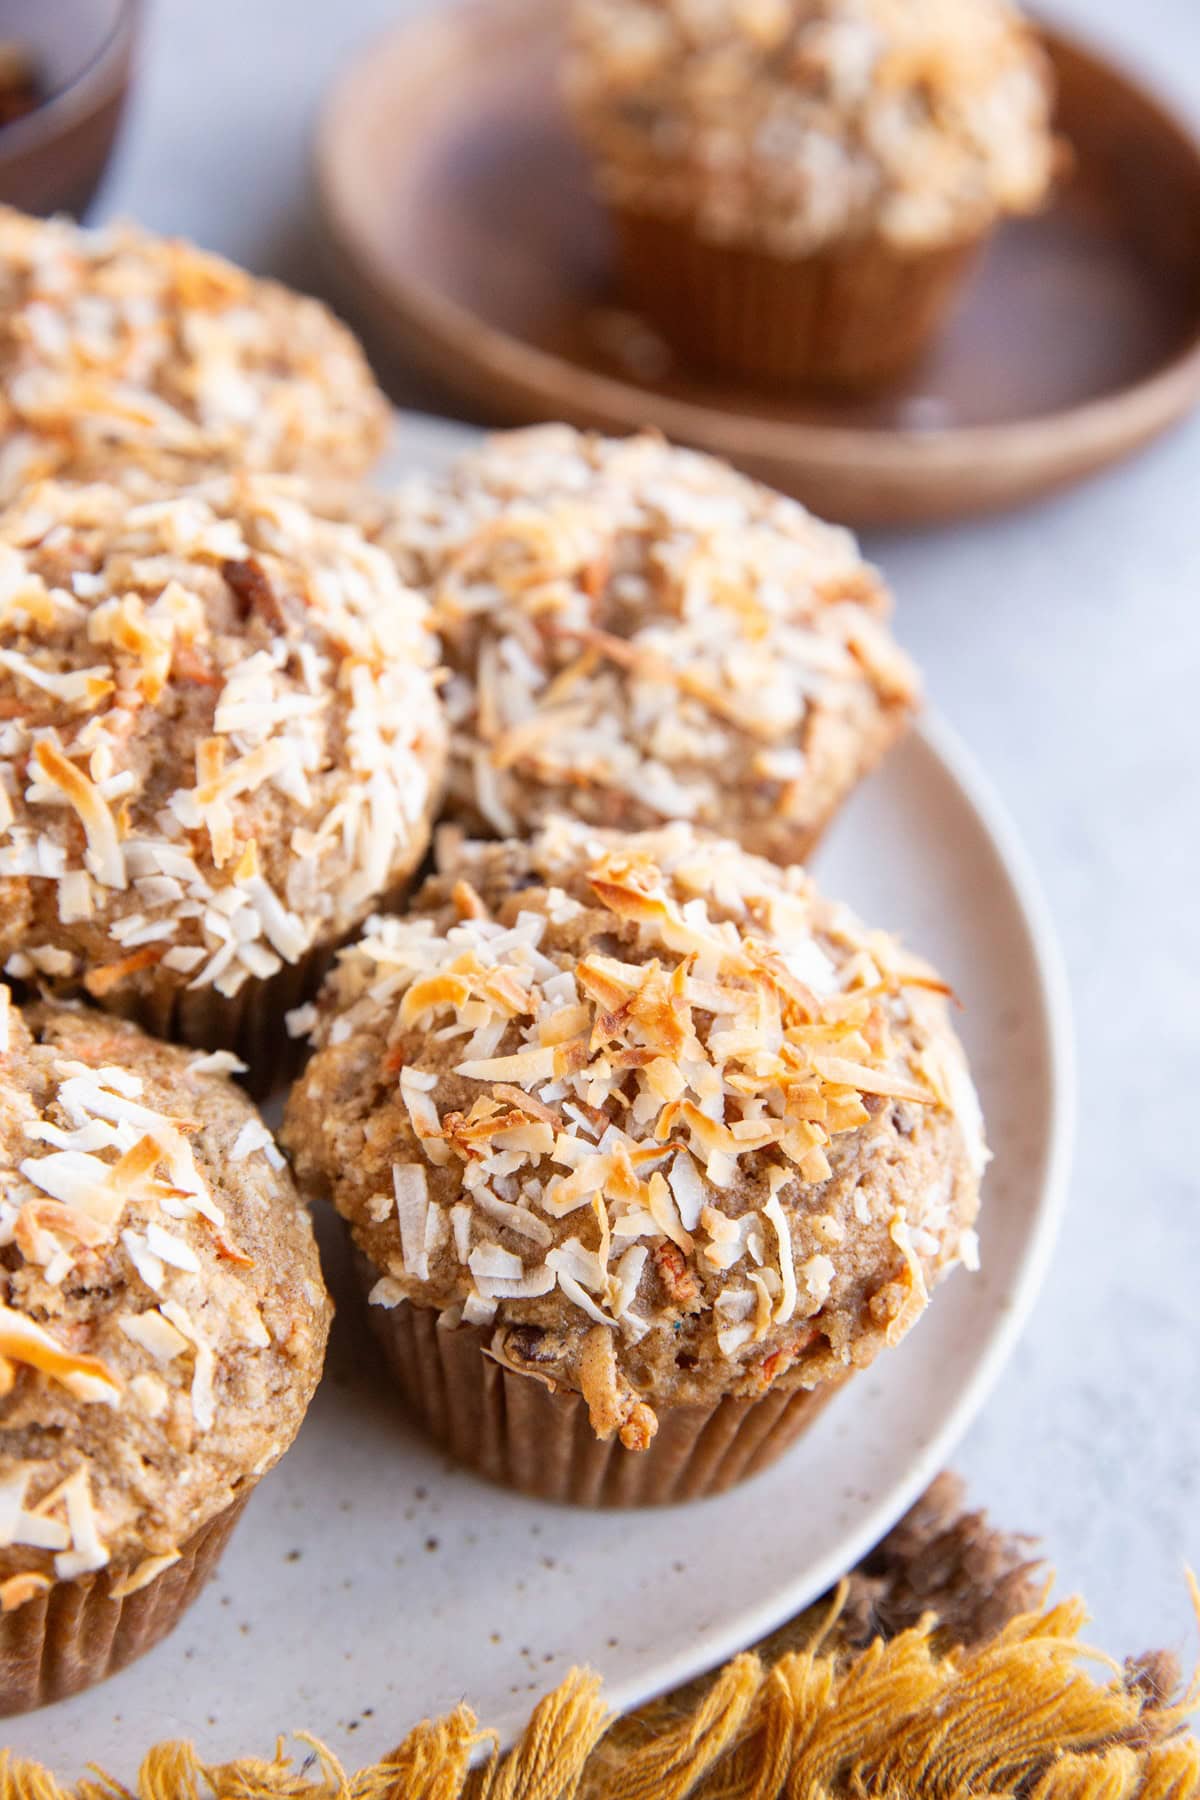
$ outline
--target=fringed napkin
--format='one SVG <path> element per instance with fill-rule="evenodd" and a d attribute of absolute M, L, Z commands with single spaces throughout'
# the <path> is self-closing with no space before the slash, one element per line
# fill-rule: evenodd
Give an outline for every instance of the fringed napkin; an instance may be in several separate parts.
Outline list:
<path fill-rule="evenodd" d="M 407 1800 L 969 1800 L 1187 1800 L 1200 1795 L 1200 1744 L 1184 1727 L 1196 1692 L 1182 1693 L 1175 1659 L 1156 1653 L 1117 1665 L 1083 1646 L 1084 1605 L 1076 1599 L 1053 1605 L 1028 1540 L 999 1534 L 978 1514 L 965 1513 L 958 1481 L 944 1476 L 891 1534 L 829 1597 L 721 1670 L 621 1720 L 607 1714 L 597 1678 L 577 1671 L 538 1705 L 518 1746 L 503 1756 L 466 1706 L 415 1729 L 386 1760 L 351 1775 L 314 1738 L 298 1734 L 309 1752 L 298 1767 L 278 1744 L 275 1758 L 205 1766 L 187 1744 L 160 1743 L 143 1760 L 137 1793 L 144 1800 Z M 129 1791 L 97 1772 L 74 1790 L 63 1789 L 43 1768 L 4 1757 L 0 1764 L 0 1800 L 130 1800 Z"/>

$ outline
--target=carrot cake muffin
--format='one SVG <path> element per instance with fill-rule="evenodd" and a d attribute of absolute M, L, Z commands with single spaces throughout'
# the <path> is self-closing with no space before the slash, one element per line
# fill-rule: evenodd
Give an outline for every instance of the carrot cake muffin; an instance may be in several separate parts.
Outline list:
<path fill-rule="evenodd" d="M 0 1712 L 7 1715 L 72 1693 L 121 1667 L 164 1635 L 204 1584 L 253 1486 L 291 1444 L 319 1379 L 330 1315 L 311 1226 L 275 1144 L 249 1101 L 222 1071 L 232 1059 L 164 1047 L 125 1022 L 70 1007 L 36 1006 L 22 1013 L 0 986 L 0 1469 Z"/>
<path fill-rule="evenodd" d="M 679 824 L 644 834 L 599 834 L 573 821 L 552 821 L 532 844 L 462 845 L 405 916 L 372 919 L 361 942 L 341 952 L 315 1020 L 316 1053 L 290 1099 L 283 1137 L 305 1190 L 331 1196 L 357 1247 L 372 1320 L 410 1404 L 436 1438 L 488 1475 L 547 1497 L 591 1503 L 669 1502 L 721 1489 L 774 1459 L 847 1375 L 905 1334 L 955 1262 L 975 1263 L 979 1180 L 986 1157 L 978 1105 L 939 982 L 926 966 L 816 893 L 800 869 L 783 870 Z"/>
<path fill-rule="evenodd" d="M 1002 215 L 1032 212 L 1046 199 L 1059 154 L 1051 126 L 1053 91 L 1047 57 L 1010 0 L 624 0 L 573 0 L 565 86 L 571 113 L 592 160 L 598 192 L 613 211 L 630 295 L 687 359 L 750 377 L 862 382 L 890 375 L 912 360 L 937 325 L 977 247 Z"/>
<path fill-rule="evenodd" d="M 167 483 L 183 483 L 213 469 L 270 468 L 319 475 L 358 476 L 375 459 L 386 438 L 389 414 L 355 339 L 321 304 L 246 273 L 182 241 L 157 237 L 127 226 L 89 232 L 62 218 L 46 222 L 0 207 L 0 500 L 7 499 L 26 481 L 53 474 L 111 480 L 119 468 Z"/>
<path fill-rule="evenodd" d="M 444 736 L 425 601 L 401 586 L 389 558 L 352 527 L 315 518 L 287 488 L 265 477 L 221 477 L 183 496 L 141 502 L 114 486 L 39 483 L 0 515 L 0 962 L 10 977 L 65 993 L 82 987 L 105 1007 L 135 1016 L 159 1036 L 242 1052 L 262 1085 L 283 1032 L 282 1015 L 317 983 L 327 952 L 406 880 L 424 853 L 443 778 Z"/>
<path fill-rule="evenodd" d="M 644 436 L 615 441 L 554 425 L 497 436 L 460 458 L 446 475 L 415 479 L 394 500 L 382 538 L 405 578 L 429 593 L 451 676 L 445 694 L 452 732 L 448 808 L 473 833 L 522 836 L 559 811 L 607 828 L 641 829 L 676 817 L 739 839 L 746 848 L 782 862 L 802 861 L 840 802 L 905 728 L 918 696 L 916 673 L 889 633 L 890 596 L 849 535 L 715 460 Z"/>

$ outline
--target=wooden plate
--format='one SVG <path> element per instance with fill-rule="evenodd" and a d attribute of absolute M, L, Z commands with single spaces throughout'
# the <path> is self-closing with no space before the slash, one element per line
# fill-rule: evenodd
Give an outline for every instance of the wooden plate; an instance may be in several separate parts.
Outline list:
<path fill-rule="evenodd" d="M 1076 174 L 1048 214 L 1001 230 L 947 335 L 914 377 L 873 401 L 831 402 L 755 391 L 672 368 L 658 339 L 619 306 L 605 218 L 589 196 L 588 173 L 555 99 L 558 0 L 480 0 L 427 15 L 379 40 L 338 82 L 327 104 L 317 140 L 318 191 L 351 307 L 382 345 L 417 363 L 479 415 L 507 423 L 557 417 L 618 432 L 645 425 L 724 456 L 835 517 L 860 524 L 925 522 L 1013 504 L 1078 479 L 1141 446 L 1200 401 L 1200 145 L 1159 103 L 1101 57 L 1055 34 L 1047 37 L 1061 84 L 1060 125 L 1076 151 Z"/>

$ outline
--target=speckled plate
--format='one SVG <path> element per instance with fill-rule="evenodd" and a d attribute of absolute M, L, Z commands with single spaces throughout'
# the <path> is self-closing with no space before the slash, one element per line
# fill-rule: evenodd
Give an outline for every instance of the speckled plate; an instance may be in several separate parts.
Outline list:
<path fill-rule="evenodd" d="M 964 751 L 940 724 L 927 722 L 853 800 L 819 859 L 821 880 L 872 918 L 898 927 L 939 964 L 965 1002 L 961 1028 L 977 1075 L 996 1156 L 987 1180 L 980 1275 L 955 1274 L 907 1342 L 854 1382 L 792 1452 L 768 1475 L 715 1501 L 651 1514 L 585 1514 L 511 1496 L 451 1467 L 412 1432 L 382 1383 L 349 1297 L 342 1306 L 326 1378 L 295 1448 L 255 1495 L 214 1583 L 172 1637 L 146 1660 L 77 1700 L 10 1722 L 2 1734 L 11 1747 L 75 1776 L 93 1759 L 130 1781 L 143 1748 L 167 1734 L 191 1738 L 211 1760 L 271 1752 L 277 1733 L 310 1729 L 353 1766 L 386 1753 L 413 1723 L 466 1697 L 487 1725 L 514 1734 L 536 1695 L 581 1661 L 603 1672 L 612 1704 L 623 1709 L 726 1658 L 818 1595 L 882 1535 L 946 1460 L 1000 1373 L 1043 1278 L 1063 1193 L 1072 1112 L 1068 1009 L 1057 949 L 1022 848 Z M 403 420 L 394 467 L 441 456 L 461 438 L 455 427 Z M 327 1237 L 331 1280 L 341 1287 L 337 1237 Z"/>

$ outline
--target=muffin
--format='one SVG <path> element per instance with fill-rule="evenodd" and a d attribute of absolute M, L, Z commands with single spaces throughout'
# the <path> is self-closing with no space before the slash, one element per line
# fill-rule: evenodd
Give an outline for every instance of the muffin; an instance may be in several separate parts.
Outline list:
<path fill-rule="evenodd" d="M 155 237 L 130 226 L 88 232 L 61 218 L 46 222 L 0 207 L 0 500 L 11 498 L 27 481 L 51 475 L 110 480 L 119 468 L 133 478 L 180 484 L 214 470 L 277 469 L 322 476 L 358 476 L 384 446 L 390 414 L 355 339 L 320 303 L 250 275 L 181 241 Z"/>
<path fill-rule="evenodd" d="M 392 501 L 381 537 L 406 579 L 429 594 L 450 675 L 445 695 L 452 730 L 447 812 L 474 835 L 526 836 L 559 811 L 606 829 L 649 829 L 675 818 L 739 839 L 747 849 L 785 863 L 803 860 L 843 798 L 904 730 L 917 700 L 917 675 L 888 632 L 890 596 L 849 535 L 717 461 L 646 436 L 614 441 L 556 425 L 497 436 L 458 460 L 447 475 L 414 480 Z"/>
<path fill-rule="evenodd" d="M 905 1335 L 950 1267 L 977 1260 L 974 1228 L 985 1151 L 978 1105 L 938 980 L 927 967 L 817 894 L 801 870 L 784 870 L 680 824 L 643 834 L 603 834 L 566 820 L 551 822 L 532 844 L 463 844 L 405 917 L 376 918 L 330 973 L 313 1036 L 318 1048 L 289 1101 L 283 1137 L 304 1190 L 330 1196 L 349 1228 L 375 1329 L 410 1408 L 437 1440 L 485 1475 L 545 1498 L 589 1504 L 669 1503 L 716 1492 L 772 1462 L 851 1373 Z"/>
<path fill-rule="evenodd" d="M 261 1088 L 277 1070 L 286 1013 L 316 987 L 330 952 L 369 912 L 397 894 L 425 852 L 443 778 L 444 736 L 424 599 L 402 587 L 388 558 L 352 527 L 313 517 L 286 482 L 223 476 L 183 496 L 141 502 L 115 486 L 39 483 L 0 515 L 0 956 L 7 975 L 62 995 L 82 990 L 108 1009 L 134 1017 L 158 1036 L 240 1053 Z"/>
<path fill-rule="evenodd" d="M 290 1446 L 319 1379 L 330 1316 L 313 1235 L 280 1153 L 250 1102 L 223 1072 L 225 1055 L 200 1056 L 154 1042 L 130 1024 L 73 1008 L 38 1005 L 22 1013 L 0 986 L 0 1628 L 0 1714 L 9 1715 L 76 1692 L 123 1666 L 166 1634 L 203 1585 L 255 1484 Z"/>
<path fill-rule="evenodd" d="M 1002 0 L 572 0 L 565 84 L 569 110 L 591 161 L 598 193 L 611 210 L 627 294 L 686 361 L 741 379 L 861 386 L 895 377 L 915 359 L 941 322 L 980 245 L 1003 215 L 1034 212 L 1047 198 L 1059 155 L 1051 126 L 1053 87 L 1048 60 L 1015 7 Z"/>

